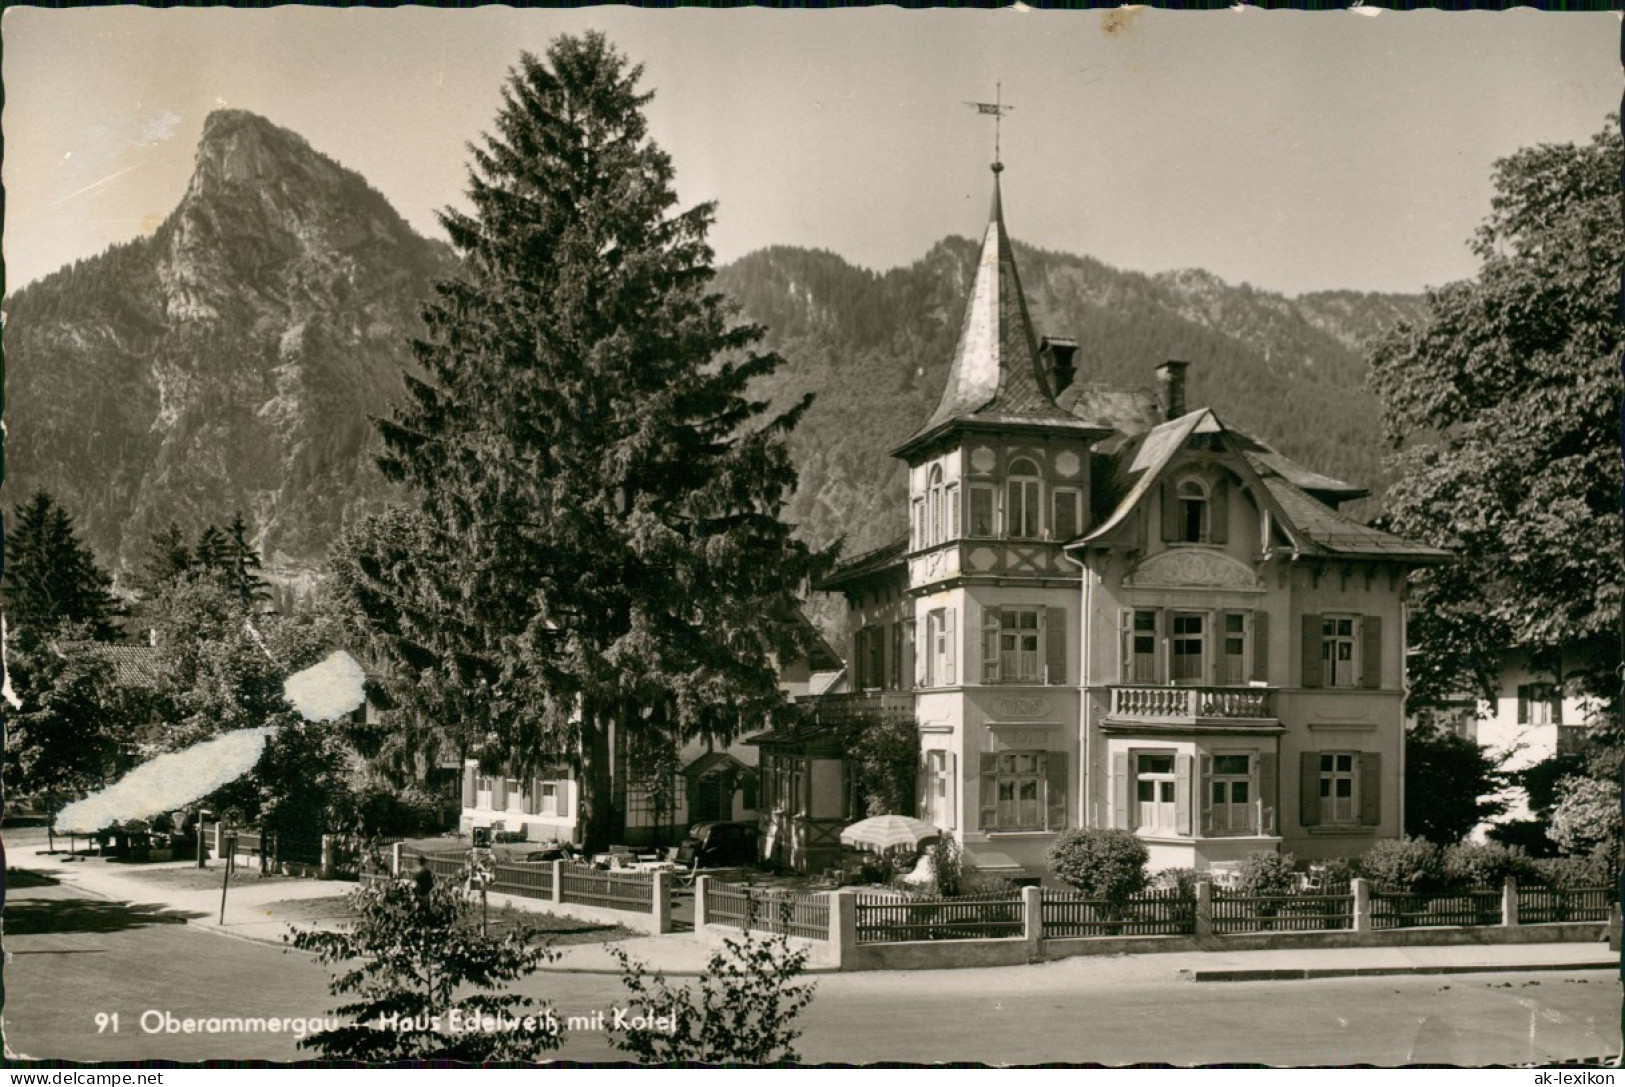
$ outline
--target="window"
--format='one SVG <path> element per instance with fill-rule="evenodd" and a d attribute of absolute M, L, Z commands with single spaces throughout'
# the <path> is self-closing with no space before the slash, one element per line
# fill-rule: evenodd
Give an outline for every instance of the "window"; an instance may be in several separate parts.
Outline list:
<path fill-rule="evenodd" d="M 1208 538 L 1208 512 L 1209 508 L 1207 488 L 1198 480 L 1188 479 L 1181 482 L 1178 487 L 1178 539 L 1187 542 L 1205 542 Z"/>
<path fill-rule="evenodd" d="M 1224 623 L 1220 675 L 1221 684 L 1238 685 L 1245 683 L 1247 678 L 1246 663 L 1246 617 L 1240 613 L 1227 613 L 1222 617 Z"/>
<path fill-rule="evenodd" d="M 1378 689 L 1381 685 L 1383 653 L 1382 621 L 1380 616 L 1310 615 L 1303 616 L 1302 685 L 1307 688 L 1333 687 Z"/>
<path fill-rule="evenodd" d="M 548 781 L 539 783 L 539 800 L 537 808 L 539 814 L 551 816 L 558 816 L 564 814 L 562 807 L 562 786 L 560 782 Z"/>
<path fill-rule="evenodd" d="M 1007 482 L 1006 519 L 1007 535 L 1012 538 L 1035 539 L 1041 535 L 1041 493 L 1037 466 L 1028 458 L 1017 458 L 1011 462 Z"/>
<path fill-rule="evenodd" d="M 507 778 L 505 782 L 506 786 L 506 810 L 516 812 L 523 812 L 525 799 L 524 790 L 519 779 L 515 778 Z"/>
<path fill-rule="evenodd" d="M 1140 828 L 1172 832 L 1176 831 L 1175 757 L 1173 753 L 1141 753 L 1135 756 L 1136 819 L 1134 824 Z"/>
<path fill-rule="evenodd" d="M 1549 683 L 1522 684 L 1518 688 L 1518 723 L 1539 726 L 1562 723 L 1560 699 L 1556 685 Z"/>
<path fill-rule="evenodd" d="M 1249 754 L 1213 755 L 1212 771 L 1209 781 L 1210 813 L 1209 831 L 1217 834 L 1254 832 L 1255 823 L 1253 816 L 1252 758 Z"/>
<path fill-rule="evenodd" d="M 1356 650 L 1357 643 L 1354 618 L 1324 617 L 1322 621 L 1321 653 L 1322 667 L 1322 682 L 1329 687 L 1354 687 L 1358 681 Z"/>
<path fill-rule="evenodd" d="M 942 536 L 943 540 L 952 540 L 960 538 L 960 497 L 958 484 L 947 486 L 945 507 L 946 513 L 946 520 Z"/>
<path fill-rule="evenodd" d="M 926 547 L 928 542 L 926 502 L 922 499 L 915 499 L 912 504 L 913 508 L 913 548 L 918 549 Z"/>
<path fill-rule="evenodd" d="M 476 807 L 489 809 L 493 807 L 494 781 L 491 776 L 476 775 L 475 781 L 476 801 Z"/>
<path fill-rule="evenodd" d="M 922 816 L 933 825 L 943 829 L 956 827 L 955 801 L 956 797 L 954 776 L 956 759 L 953 753 L 942 750 L 933 750 L 925 753 L 925 766 L 923 786 L 920 798 Z"/>
<path fill-rule="evenodd" d="M 972 484 L 969 489 L 969 536 L 983 538 L 994 537 L 997 533 L 995 517 L 995 490 L 992 486 L 984 484 Z"/>
<path fill-rule="evenodd" d="M 1357 755 L 1350 753 L 1333 753 L 1319 755 L 1319 778 L 1320 820 L 1322 824 L 1353 824 L 1359 822 L 1358 783 L 1356 772 Z"/>
<path fill-rule="evenodd" d="M 1171 683 L 1203 683 L 1205 652 L 1205 618 L 1202 614 L 1186 613 L 1175 613 L 1172 618 L 1172 632 Z"/>
<path fill-rule="evenodd" d="M 1158 681 L 1156 665 L 1157 613 L 1154 609 L 1139 609 L 1132 612 L 1132 629 L 1130 637 L 1131 663 L 1130 674 L 1127 678 L 1129 682 L 1153 683 Z"/>
<path fill-rule="evenodd" d="M 981 829 L 995 831 L 1051 831 L 1064 829 L 1067 824 L 1068 763 L 1066 753 L 1049 751 L 1011 751 L 982 754 L 981 759 Z"/>
<path fill-rule="evenodd" d="M 927 635 L 925 685 L 929 687 L 946 686 L 955 684 L 955 619 L 954 608 L 932 610 L 927 617 Z"/>
<path fill-rule="evenodd" d="M 999 672 L 1003 680 L 1013 682 L 1037 682 L 1040 678 L 1040 644 L 1039 615 L 1036 609 L 1005 608 L 1000 610 L 999 657 Z"/>
<path fill-rule="evenodd" d="M 944 515 L 943 504 L 944 493 L 942 468 L 934 465 L 930 470 L 927 497 L 927 527 L 926 538 L 922 540 L 922 545 L 927 546 L 941 542 Z"/>
<path fill-rule="evenodd" d="M 1051 534 L 1053 539 L 1064 542 L 1076 538 L 1081 532 L 1081 492 L 1071 488 L 1056 488 L 1052 493 L 1052 509 Z"/>

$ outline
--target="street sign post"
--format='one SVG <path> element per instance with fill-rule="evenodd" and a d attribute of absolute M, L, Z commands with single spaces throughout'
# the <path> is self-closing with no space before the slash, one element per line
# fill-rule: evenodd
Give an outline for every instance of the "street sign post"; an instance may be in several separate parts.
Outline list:
<path fill-rule="evenodd" d="M 230 875 L 234 865 L 238 826 L 242 820 L 242 813 L 237 808 L 230 808 L 222 816 L 222 838 L 225 858 L 219 922 L 223 927 Z"/>
<path fill-rule="evenodd" d="M 468 861 L 469 868 L 468 877 L 470 885 L 477 885 L 481 896 L 481 936 L 487 935 L 488 921 L 487 886 L 494 878 L 494 858 L 491 850 L 484 848 L 475 848 L 470 850 Z"/>

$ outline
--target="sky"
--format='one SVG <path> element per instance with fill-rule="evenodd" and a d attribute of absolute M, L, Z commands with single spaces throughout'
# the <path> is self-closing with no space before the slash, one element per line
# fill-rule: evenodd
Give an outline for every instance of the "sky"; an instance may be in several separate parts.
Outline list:
<path fill-rule="evenodd" d="M 683 202 L 718 201 L 712 240 L 720 263 L 773 243 L 823 248 L 876 271 L 910 263 L 946 235 L 977 236 L 986 222 L 993 122 L 964 103 L 1001 97 L 1006 224 L 1017 240 L 1146 273 L 1201 266 L 1228 280 L 1291 294 L 1335 288 L 1411 292 L 1474 274 L 1468 239 L 1490 208 L 1492 163 L 1525 145 L 1588 140 L 1621 101 L 1617 14 L 1441 13 L 1083 11 L 711 10 L 328 9 L 290 6 L 265 9 L 9 8 L 3 12 L 5 254 L 7 290 L 155 228 L 182 197 L 205 116 L 220 106 L 256 111 L 365 177 L 421 232 L 441 238 L 436 210 L 463 205 L 468 145 L 492 124 L 506 75 L 523 50 L 541 54 L 556 35 L 598 29 L 643 69 L 653 138 L 672 155 Z"/>

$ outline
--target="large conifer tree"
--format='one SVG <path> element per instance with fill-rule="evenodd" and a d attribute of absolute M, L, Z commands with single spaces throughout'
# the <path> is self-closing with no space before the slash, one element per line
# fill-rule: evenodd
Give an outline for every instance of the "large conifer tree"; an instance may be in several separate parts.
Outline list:
<path fill-rule="evenodd" d="M 3 593 L 6 612 L 14 631 L 27 643 L 46 637 L 63 625 L 74 625 L 79 634 L 110 640 L 117 632 L 114 622 L 121 608 L 111 593 L 111 578 L 96 564 L 93 554 L 80 538 L 71 515 L 43 490 L 15 509 L 15 517 L 5 539 Z"/>
<path fill-rule="evenodd" d="M 648 139 L 640 72 L 598 34 L 556 40 L 543 61 L 526 54 L 507 83 L 495 130 L 471 149 L 470 215 L 447 210 L 441 220 L 466 265 L 463 278 L 441 285 L 415 350 L 426 376 L 408 380 L 409 400 L 383 427 L 385 473 L 415 489 L 426 517 L 433 586 L 391 610 L 421 681 L 452 682 L 476 693 L 462 731 L 471 751 L 527 769 L 558 757 L 581 759 L 587 840 L 598 845 L 614 832 L 609 773 L 612 735 L 732 737 L 779 704 L 775 660 L 804 646 L 804 627 L 796 621 L 797 596 L 820 562 L 778 517 L 795 479 L 784 440 L 807 402 L 775 416 L 749 394 L 750 382 L 778 366 L 778 357 L 753 351 L 761 330 L 732 323 L 724 300 L 711 290 L 710 204 L 677 212 L 671 159 Z"/>

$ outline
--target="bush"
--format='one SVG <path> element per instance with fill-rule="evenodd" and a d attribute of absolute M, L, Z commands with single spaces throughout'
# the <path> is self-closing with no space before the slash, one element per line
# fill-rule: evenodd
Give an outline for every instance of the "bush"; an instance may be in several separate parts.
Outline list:
<path fill-rule="evenodd" d="M 1146 868 L 1149 858 L 1147 847 L 1133 834 L 1125 830 L 1088 828 L 1064 831 L 1049 848 L 1046 858 L 1054 877 L 1092 898 L 1122 901 L 1145 889 L 1148 883 Z"/>
<path fill-rule="evenodd" d="M 322 963 L 345 963 L 346 969 L 332 978 L 329 988 L 335 996 L 349 995 L 352 1000 L 332 1012 L 350 1022 L 302 1038 L 300 1047 L 318 1050 L 325 1059 L 376 1062 L 451 1060 L 470 1062 L 532 1060 L 561 1044 L 559 1021 L 554 1010 L 511 991 L 513 984 L 556 956 L 548 947 L 535 945 L 535 932 L 520 928 L 501 938 L 481 935 L 470 897 L 454 882 L 435 880 L 420 886 L 404 881 L 384 881 L 362 886 L 349 896 L 358 918 L 344 932 L 294 931 L 284 939 L 295 948 L 313 952 Z M 455 1029 L 452 1012 L 467 1018 L 491 1016 L 508 1021 L 532 1018 L 537 1029 L 485 1031 Z"/>
<path fill-rule="evenodd" d="M 1451 886 L 1463 888 L 1499 888 L 1508 877 L 1527 881 L 1535 877 L 1536 871 L 1533 860 L 1519 847 L 1509 847 L 1498 842 L 1480 843 L 1465 841 L 1448 847 L 1444 852 L 1444 876 Z"/>
<path fill-rule="evenodd" d="M 1547 823 L 1539 819 L 1513 820 L 1491 826 L 1486 833 L 1489 839 L 1507 846 L 1520 848 L 1532 858 L 1552 857 L 1557 855 L 1557 847 L 1547 834 Z"/>
<path fill-rule="evenodd" d="M 1374 844 L 1359 861 L 1359 869 L 1379 890 L 1404 893 L 1426 893 L 1442 889 L 1446 884 L 1443 851 L 1434 843 L 1418 838 L 1401 838 L 1396 840 L 1383 840 Z"/>
<path fill-rule="evenodd" d="M 1318 862 L 1321 870 L 1321 893 L 1330 894 L 1346 894 L 1350 892 L 1352 881 L 1356 874 L 1354 866 L 1345 858 L 1337 857 Z"/>
<path fill-rule="evenodd" d="M 1196 884 L 1210 879 L 1208 872 L 1194 868 L 1169 868 L 1157 872 L 1151 882 L 1155 889 L 1173 892 L 1182 897 L 1194 897 Z"/>
<path fill-rule="evenodd" d="M 1600 849 L 1617 851 L 1621 832 L 1620 787 L 1616 782 L 1571 775 L 1559 781 L 1560 799 L 1552 810 L 1548 834 L 1563 854 L 1570 856 L 1587 856 Z"/>
<path fill-rule="evenodd" d="M 1272 851 L 1251 852 L 1240 861 L 1238 887 L 1241 894 L 1249 896 L 1274 897 L 1291 895 L 1296 888 L 1295 859 L 1292 854 L 1282 854 Z"/>
<path fill-rule="evenodd" d="M 622 949 L 610 948 L 620 965 L 622 982 L 629 994 L 626 1020 L 633 1024 L 609 1039 L 616 1048 L 650 1064 L 669 1065 L 680 1062 L 756 1065 L 797 1062 L 792 1043 L 802 1033 L 793 1027 L 794 1020 L 811 1002 L 815 986 L 798 980 L 807 967 L 808 951 L 791 947 L 786 937 L 760 938 L 748 934 L 723 939 L 723 947 L 712 954 L 697 983 L 699 999 L 695 1000 L 694 985 L 671 986 L 662 974 L 649 975 L 644 964 L 633 961 Z"/>
<path fill-rule="evenodd" d="M 1606 853 L 1599 853 L 1588 856 L 1575 857 L 1546 858 L 1533 860 L 1534 876 L 1540 883 L 1553 888 L 1563 890 L 1586 887 L 1614 886 L 1617 878 L 1617 870 L 1612 856 Z"/>

